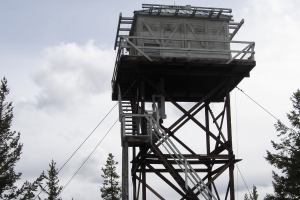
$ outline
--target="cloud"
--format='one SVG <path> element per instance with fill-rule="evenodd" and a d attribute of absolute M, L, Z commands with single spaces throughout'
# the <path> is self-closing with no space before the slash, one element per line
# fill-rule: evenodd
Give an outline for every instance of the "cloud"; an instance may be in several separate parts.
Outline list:
<path fill-rule="evenodd" d="M 91 99 L 93 95 L 98 95 L 107 92 L 110 88 L 109 83 L 110 85 L 111 74 L 113 70 L 115 56 L 113 50 L 107 50 L 103 48 L 99 48 L 94 45 L 93 41 L 88 41 L 85 45 L 81 46 L 75 43 L 62 43 L 53 47 L 49 47 L 45 49 L 45 60 L 41 70 L 34 75 L 34 82 L 40 87 L 40 91 L 36 96 L 36 107 L 40 109 L 53 110 L 57 110 L 74 109 L 75 106 L 87 104 Z"/>

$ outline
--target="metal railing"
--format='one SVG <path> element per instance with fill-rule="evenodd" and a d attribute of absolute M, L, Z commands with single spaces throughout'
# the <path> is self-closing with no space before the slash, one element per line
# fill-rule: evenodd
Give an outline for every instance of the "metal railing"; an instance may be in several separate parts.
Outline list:
<path fill-rule="evenodd" d="M 194 39 L 186 39 L 168 38 L 148 37 L 126 36 L 120 36 L 120 39 L 117 44 L 118 48 L 112 80 L 112 87 L 114 87 L 120 61 L 122 55 L 142 56 L 146 57 L 149 61 L 153 61 L 150 51 L 154 51 L 159 52 L 154 56 L 163 57 L 169 57 L 163 54 L 170 53 L 182 53 L 180 57 L 195 58 L 199 58 L 196 56 L 203 55 L 201 58 L 207 59 L 222 58 L 225 64 L 228 64 L 234 60 L 254 60 L 255 50 L 254 52 L 255 43 L 250 41 L 224 41 L 216 40 Z M 133 42 L 138 40 L 143 41 L 143 40 L 152 41 L 153 46 L 140 46 Z M 171 42 L 179 42 L 184 43 L 184 47 L 171 47 L 167 45 Z M 214 45 L 220 45 L 224 44 L 225 48 L 221 49 L 215 48 Z M 192 46 L 196 43 L 201 44 L 203 48 L 196 48 Z M 178 54 L 174 54 L 174 57 L 178 57 Z M 225 56 L 223 59 L 221 56 Z M 213 56 L 213 58 L 209 57 Z"/>

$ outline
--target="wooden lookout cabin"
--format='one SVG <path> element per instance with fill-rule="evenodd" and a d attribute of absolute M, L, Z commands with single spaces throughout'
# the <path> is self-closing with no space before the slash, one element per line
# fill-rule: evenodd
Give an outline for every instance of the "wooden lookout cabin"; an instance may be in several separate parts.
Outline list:
<path fill-rule="evenodd" d="M 250 71 L 255 67 L 254 52 L 254 42 L 236 41 L 232 39 L 245 21 L 234 22 L 229 8 L 210 8 L 204 7 L 143 4 L 141 10 L 134 11 L 133 17 L 124 17 L 120 13 L 114 49 L 118 49 L 112 80 L 112 100 L 119 101 L 119 114 L 121 125 L 121 144 L 123 149 L 122 170 L 122 199 L 149 199 L 154 198 L 164 199 L 162 188 L 156 188 L 157 182 L 161 182 L 165 189 L 169 188 L 170 192 L 174 192 L 175 198 L 184 199 L 234 199 L 234 164 L 239 161 L 233 154 L 230 106 L 230 92 L 246 77 L 250 77 Z M 166 103 L 173 106 L 183 114 L 176 119 L 167 123 L 167 114 Z M 190 129 L 184 134 L 180 133 L 188 123 L 193 123 L 197 128 Z M 192 107 L 187 109 L 182 106 L 181 102 L 188 102 Z M 219 191 L 218 186 L 224 184 L 228 188 L 224 191 Z M 132 198 L 129 194 L 129 178 L 132 183 Z M 220 110 L 214 111 L 214 104 L 222 105 Z M 158 181 L 153 183 L 153 173 Z M 204 114 L 203 118 L 199 117 L 199 113 Z M 151 179 L 146 178 L 151 174 Z"/>

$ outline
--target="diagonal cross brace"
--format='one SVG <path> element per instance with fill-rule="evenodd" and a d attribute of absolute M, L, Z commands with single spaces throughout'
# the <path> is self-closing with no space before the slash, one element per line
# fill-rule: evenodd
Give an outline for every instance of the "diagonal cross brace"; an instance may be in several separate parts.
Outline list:
<path fill-rule="evenodd" d="M 175 169 L 168 161 L 164 156 L 162 152 L 159 149 L 159 148 L 154 145 L 151 145 L 151 148 L 153 152 L 162 162 L 166 169 L 167 168 L 169 170 L 170 174 L 176 181 L 184 192 L 189 196 L 189 198 L 197 200 L 199 199 L 191 189 L 192 188 L 188 187 L 186 189 L 185 182 L 183 179 Z"/>
<path fill-rule="evenodd" d="M 185 114 L 180 118 L 167 129 L 166 131 L 167 133 L 170 129 L 171 130 L 178 124 L 186 117 L 190 118 L 192 120 L 199 126 L 204 130 L 214 139 L 220 143 L 223 147 L 229 151 L 229 147 L 210 131 L 203 125 L 191 115 L 191 112 L 208 99 L 214 94 L 224 85 L 225 85 L 226 81 L 223 81 L 218 85 L 210 92 L 204 97 L 188 111 L 187 111 L 183 108 L 168 95 L 154 84 L 147 78 L 145 77 L 142 78 L 150 85 L 154 88 L 162 95 L 171 102 L 180 110 Z"/>

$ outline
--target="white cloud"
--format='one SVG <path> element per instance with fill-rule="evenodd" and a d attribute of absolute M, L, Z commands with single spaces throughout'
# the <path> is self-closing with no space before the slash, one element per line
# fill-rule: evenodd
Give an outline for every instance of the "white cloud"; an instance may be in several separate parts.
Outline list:
<path fill-rule="evenodd" d="M 45 53 L 46 54 L 44 63 L 41 70 L 34 76 L 34 81 L 41 89 L 40 93 L 36 96 L 36 106 L 41 109 L 56 110 L 74 109 L 75 106 L 88 104 L 90 101 L 92 96 L 106 92 L 110 89 L 110 82 L 112 71 L 114 67 L 114 60 L 115 56 L 113 51 L 99 48 L 94 45 L 93 41 L 89 41 L 85 45 L 81 46 L 75 43 L 62 43 L 56 46 L 46 48 Z"/>

